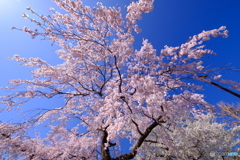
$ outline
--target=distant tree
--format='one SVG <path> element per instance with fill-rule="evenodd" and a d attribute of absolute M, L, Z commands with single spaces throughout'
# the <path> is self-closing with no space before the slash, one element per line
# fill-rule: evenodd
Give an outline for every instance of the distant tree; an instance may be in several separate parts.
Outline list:
<path fill-rule="evenodd" d="M 211 123 L 214 107 L 205 101 L 202 95 L 196 92 L 203 89 L 205 83 L 225 82 L 215 68 L 208 68 L 203 65 L 203 59 L 214 52 L 204 48 L 203 42 L 211 38 L 220 36 L 224 37 L 228 36 L 226 28 L 222 27 L 208 31 L 204 31 L 192 37 L 185 43 L 177 47 L 165 46 L 158 57 L 155 49 L 147 40 L 143 40 L 141 50 L 133 50 L 134 34 L 141 31 L 136 23 L 143 13 L 147 13 L 153 10 L 153 0 L 140 0 L 131 2 L 127 9 L 126 17 L 123 17 L 120 8 L 106 7 L 97 2 L 98 7 L 94 8 L 83 6 L 81 0 L 53 0 L 58 6 L 66 11 L 63 15 L 52 8 L 53 15 L 46 16 L 38 15 L 31 7 L 26 9 L 40 17 L 39 21 L 29 18 L 26 13 L 22 16 L 39 25 L 39 29 L 33 30 L 26 27 L 22 29 L 33 37 L 42 36 L 57 44 L 62 48 L 56 52 L 64 63 L 53 66 L 39 58 L 26 59 L 16 55 L 12 58 L 25 66 L 36 67 L 32 72 L 32 80 L 18 79 L 10 81 L 11 87 L 2 87 L 8 90 L 13 90 L 19 86 L 24 86 L 27 90 L 20 92 L 14 92 L 1 98 L 8 111 L 15 107 L 19 107 L 29 100 L 37 98 L 52 98 L 61 95 L 65 101 L 65 105 L 52 109 L 44 108 L 42 113 L 33 119 L 27 120 L 21 124 L 0 123 L 0 158 L 19 159 L 40 159 L 45 160 L 62 159 L 90 160 L 88 159 L 121 160 L 139 158 L 144 154 L 148 156 L 156 149 L 163 159 L 189 159 L 202 158 L 202 152 L 207 152 L 203 147 L 217 145 L 214 149 L 224 150 L 231 148 L 236 140 L 236 127 L 223 132 L 223 124 Z M 47 121 L 52 130 L 45 139 L 27 137 L 27 131 L 33 126 Z M 128 139 L 132 145 L 129 153 L 122 154 L 120 142 L 124 139 Z M 78 119 L 80 123 L 71 129 L 67 129 L 67 122 L 73 119 Z M 209 142 L 206 141 L 214 136 L 214 131 L 219 131 L 215 134 L 220 138 L 230 132 L 235 134 L 224 137 L 224 141 L 213 139 Z M 227 84 L 234 84 L 239 91 L 239 83 L 230 80 Z M 158 141 L 156 147 L 149 141 Z"/>
<path fill-rule="evenodd" d="M 216 123 L 216 117 L 211 113 L 206 114 L 201 114 L 193 116 L 197 119 L 191 121 L 189 120 L 184 121 L 180 121 L 178 125 L 181 125 L 180 130 L 173 126 L 168 126 L 168 129 L 166 130 L 167 134 L 171 140 L 178 152 L 173 152 L 169 150 L 168 146 L 164 144 L 162 137 L 162 132 L 155 128 L 152 132 L 146 139 L 142 146 L 139 150 L 139 154 L 137 154 L 136 159 L 153 160 L 157 160 L 161 158 L 170 159 L 202 159 L 221 158 L 221 156 L 211 156 L 210 151 L 217 153 L 218 152 L 220 153 L 224 151 L 227 152 L 233 152 L 232 148 L 237 146 L 240 142 L 239 136 L 240 126 L 236 126 L 228 130 L 224 128 L 229 124 L 225 123 Z M 228 156 L 222 156 L 226 158 Z"/>

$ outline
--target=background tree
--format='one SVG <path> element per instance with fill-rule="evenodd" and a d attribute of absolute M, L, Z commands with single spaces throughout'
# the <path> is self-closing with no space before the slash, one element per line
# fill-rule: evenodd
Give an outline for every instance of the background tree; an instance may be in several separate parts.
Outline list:
<path fill-rule="evenodd" d="M 97 8 L 91 8 L 87 6 L 83 6 L 81 0 L 53 0 L 60 8 L 64 9 L 65 13 L 60 13 L 51 9 L 55 14 L 47 16 L 38 15 L 31 7 L 27 8 L 30 12 L 38 16 L 42 21 L 37 21 L 23 14 L 23 16 L 39 26 L 35 31 L 26 27 L 22 29 L 33 37 L 42 36 L 57 44 L 62 48 L 56 52 L 64 63 L 54 66 L 50 65 L 40 58 L 34 58 L 26 59 L 16 55 L 12 58 L 26 66 L 37 68 L 32 71 L 32 80 L 23 79 L 11 80 L 11 87 L 2 87 L 11 91 L 21 85 L 27 89 L 21 92 L 14 92 L 1 98 L 8 111 L 15 107 L 19 107 L 29 100 L 37 98 L 52 98 L 61 95 L 65 101 L 65 105 L 55 109 L 44 108 L 41 114 L 19 125 L 2 123 L 0 127 L 1 135 L 1 142 L 0 150 L 2 158 L 7 157 L 18 159 L 96 159 L 100 158 L 105 160 L 116 159 L 133 159 L 142 149 L 155 132 L 160 142 L 169 152 L 163 152 L 163 158 L 170 159 L 169 153 L 174 153 L 173 157 L 184 158 L 191 156 L 198 156 L 195 150 L 187 154 L 177 147 L 187 147 L 192 144 L 184 142 L 184 146 L 172 140 L 170 129 L 178 130 L 177 138 L 180 142 L 186 137 L 187 131 L 181 124 L 186 121 L 188 127 L 199 115 L 205 112 L 212 112 L 215 108 L 205 101 L 202 95 L 196 92 L 204 88 L 203 81 L 208 83 L 216 81 L 220 83 L 224 81 L 218 73 L 215 68 L 206 68 L 203 64 L 203 59 L 214 52 L 205 48 L 202 43 L 212 37 L 222 36 L 227 38 L 227 31 L 225 27 L 202 32 L 192 37 L 185 43 L 177 47 L 165 46 L 158 57 L 155 49 L 147 40 L 143 40 L 141 50 L 134 50 L 133 46 L 134 40 L 134 34 L 141 31 L 136 23 L 143 13 L 147 13 L 153 10 L 153 0 L 145 0 L 133 1 L 127 8 L 127 13 L 123 17 L 120 8 L 106 7 L 99 3 Z M 30 138 L 26 136 L 28 130 L 33 126 L 47 121 L 52 130 L 46 138 Z M 118 152 L 120 148 L 120 141 L 126 138 L 131 141 L 132 147 L 129 153 L 125 154 Z M 79 119 L 79 124 L 69 130 L 66 123 L 72 119 Z M 232 81 L 227 83 L 239 86 L 237 82 Z M 234 140 L 235 135 L 230 135 L 229 139 Z M 188 137 L 193 137 L 193 133 L 188 133 Z M 229 132 L 236 131 L 236 127 Z M 228 143 L 233 146 L 232 141 Z"/>
<path fill-rule="evenodd" d="M 184 121 L 180 121 L 179 124 L 181 126 L 180 130 L 179 130 L 172 126 L 168 126 L 168 130 L 167 131 L 170 138 L 174 144 L 181 156 L 178 155 L 177 152 L 171 152 L 167 146 L 162 142 L 162 133 L 156 130 L 153 130 L 152 134 L 150 134 L 139 151 L 139 153 L 136 157 L 136 159 L 147 159 L 151 160 L 158 159 L 165 157 L 169 159 L 213 159 L 210 154 L 210 151 L 219 152 L 219 153 L 223 151 L 228 152 L 232 152 L 234 147 L 236 147 L 240 143 L 239 138 L 239 127 L 236 126 L 228 130 L 224 127 L 228 126 L 228 123 L 220 123 L 216 122 L 216 117 L 211 113 L 206 113 L 208 114 L 195 115 L 195 120 L 190 121 L 188 120 Z M 239 148 L 237 151 L 239 152 Z"/>

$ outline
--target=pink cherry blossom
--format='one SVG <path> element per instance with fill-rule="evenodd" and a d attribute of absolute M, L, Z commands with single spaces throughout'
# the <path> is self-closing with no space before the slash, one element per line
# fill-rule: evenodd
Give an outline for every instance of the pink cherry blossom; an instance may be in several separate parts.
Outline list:
<path fill-rule="evenodd" d="M 31 29 L 25 26 L 21 30 L 29 34 L 34 38 L 39 35 L 61 47 L 56 52 L 63 63 L 54 66 L 39 58 L 24 58 L 15 54 L 12 59 L 27 67 L 33 67 L 31 79 L 17 79 L 9 81 L 10 87 L 2 87 L 2 89 L 11 90 L 8 95 L 0 97 L 8 112 L 17 107 L 21 109 L 23 105 L 34 98 L 49 99 L 60 96 L 65 104 L 56 107 L 52 104 L 41 106 L 42 110 L 38 114 L 18 125 L 9 123 L 0 123 L 0 159 L 8 158 L 25 159 L 82 159 L 91 160 L 100 159 L 107 160 L 159 158 L 168 159 L 210 158 L 206 153 L 206 149 L 219 148 L 230 149 L 235 146 L 239 130 L 237 126 L 233 127 L 228 131 L 224 130 L 224 125 L 213 121 L 216 118 L 214 114 L 214 106 L 205 101 L 204 96 L 198 92 L 205 88 L 205 84 L 210 84 L 234 95 L 234 93 L 218 84 L 224 83 L 229 85 L 236 90 L 240 90 L 240 83 L 224 79 L 216 72 L 223 68 L 208 68 L 204 63 L 205 57 L 209 55 L 215 55 L 212 50 L 205 48 L 204 42 L 214 37 L 229 37 L 225 26 L 213 30 L 205 31 L 191 37 L 187 42 L 177 46 L 164 46 L 159 56 L 150 41 L 144 38 L 140 50 L 135 50 L 133 45 L 135 41 L 134 34 L 141 31 L 136 21 L 142 19 L 142 14 L 150 12 L 154 9 L 154 0 L 142 0 L 132 1 L 126 9 L 126 16 L 122 15 L 121 8 L 107 7 L 99 2 L 95 8 L 84 6 L 81 0 L 53 0 L 65 13 L 60 13 L 51 8 L 53 15 L 45 16 L 35 13 L 30 7 L 26 8 L 40 19 L 34 20 L 24 13 L 22 16 L 29 19 L 39 29 Z M 42 123 L 46 124 L 50 130 L 45 138 L 35 137 L 27 137 L 28 130 Z M 129 153 L 121 154 L 121 140 L 129 140 L 131 147 Z M 77 124 L 71 128 L 67 124 L 73 120 L 77 120 Z M 16 89 L 21 86 L 22 92 Z"/>

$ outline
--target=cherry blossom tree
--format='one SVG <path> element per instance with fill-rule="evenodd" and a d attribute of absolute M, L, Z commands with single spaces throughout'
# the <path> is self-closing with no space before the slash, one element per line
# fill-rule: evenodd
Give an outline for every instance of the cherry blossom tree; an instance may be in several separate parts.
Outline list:
<path fill-rule="evenodd" d="M 13 90 L 20 86 L 26 87 L 22 92 L 14 92 L 1 98 L 6 107 L 5 110 L 10 111 L 15 107 L 19 108 L 31 99 L 42 98 L 50 99 L 54 97 L 60 96 L 64 99 L 65 105 L 50 109 L 44 108 L 41 114 L 20 124 L 0 123 L 0 158 L 19 159 L 72 159 L 83 160 L 92 159 L 115 160 L 132 159 L 147 154 L 148 156 L 153 152 L 148 149 L 149 153 L 142 152 L 146 147 L 155 148 L 165 148 L 158 151 L 163 159 L 180 158 L 199 158 L 198 145 L 201 150 L 207 145 L 211 147 L 216 143 L 222 145 L 218 149 L 229 149 L 235 141 L 237 127 L 219 134 L 224 129 L 222 124 L 211 124 L 208 115 L 214 111 L 214 106 L 205 101 L 203 96 L 197 92 L 204 89 L 204 83 L 225 83 L 234 85 L 234 89 L 239 90 L 240 83 L 223 79 L 216 68 L 208 68 L 204 66 L 203 59 L 210 54 L 215 55 L 213 51 L 205 48 L 203 43 L 213 37 L 228 37 L 226 27 L 205 31 L 191 37 L 187 42 L 175 47 L 166 46 L 161 51 L 160 55 L 156 55 L 156 51 L 147 38 L 143 40 L 141 48 L 137 50 L 133 49 L 134 34 L 141 32 L 136 20 L 140 20 L 143 13 L 147 13 L 153 11 L 153 0 L 140 0 L 131 2 L 126 9 L 127 13 L 123 16 L 121 8 L 107 7 L 97 2 L 98 7 L 92 8 L 83 5 L 80 0 L 52 0 L 65 12 L 61 13 L 51 8 L 53 14 L 48 16 L 39 15 L 31 7 L 27 8 L 31 13 L 37 15 L 41 20 L 33 20 L 25 12 L 22 16 L 39 26 L 37 30 L 25 27 L 19 30 L 29 33 L 32 37 L 41 36 L 60 46 L 60 50 L 56 51 L 63 63 L 54 66 L 39 58 L 26 59 L 16 55 L 12 58 L 22 65 L 35 68 L 32 72 L 32 79 L 18 79 L 10 81 L 11 86 L 2 88 L 8 90 Z M 47 121 L 51 130 L 46 138 L 35 137 L 28 137 L 27 132 L 30 128 Z M 214 136 L 213 131 L 221 137 L 228 133 L 235 133 L 225 139 L 230 146 L 216 141 L 207 143 L 206 140 Z M 132 145 L 129 152 L 125 154 L 121 154 L 121 143 L 122 139 L 128 139 Z M 67 124 L 73 118 L 80 122 L 71 129 L 67 128 Z M 158 146 L 152 145 L 150 141 L 159 141 Z M 205 137 L 201 132 L 208 132 L 210 137 Z M 205 127 L 212 127 L 213 130 L 209 130 Z M 210 113 L 205 116 L 205 112 Z M 172 137 L 177 137 L 174 141 Z"/>
<path fill-rule="evenodd" d="M 239 134 L 240 129 L 238 125 L 228 130 L 224 128 L 229 124 L 225 123 L 220 123 L 216 122 L 216 118 L 211 112 L 206 114 L 200 114 L 193 116 L 197 119 L 191 121 L 189 120 L 179 122 L 180 127 L 181 125 L 180 131 L 172 126 L 169 126 L 167 132 L 174 144 L 174 145 L 181 154 L 181 156 L 176 155 L 177 152 L 173 152 L 162 142 L 162 138 L 161 132 L 158 132 L 155 128 L 152 132 L 145 141 L 145 142 L 139 151 L 140 154 L 138 154 L 136 159 L 147 159 L 151 160 L 158 159 L 164 157 L 171 159 L 209 159 L 213 158 L 209 153 L 209 151 L 220 152 L 223 150 L 226 152 L 233 152 L 232 148 L 240 143 Z M 221 156 L 217 157 L 221 159 Z"/>

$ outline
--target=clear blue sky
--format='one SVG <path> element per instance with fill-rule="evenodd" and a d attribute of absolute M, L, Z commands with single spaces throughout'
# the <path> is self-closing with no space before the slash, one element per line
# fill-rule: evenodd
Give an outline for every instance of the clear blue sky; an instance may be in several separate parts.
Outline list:
<path fill-rule="evenodd" d="M 210 59 L 208 63 L 218 67 L 230 63 L 239 66 L 240 62 L 240 0 L 155 0 L 155 4 L 154 11 L 148 14 L 143 14 L 143 19 L 139 22 L 140 26 L 143 30 L 143 32 L 137 35 L 136 48 L 139 48 L 142 38 L 147 39 L 152 43 L 159 53 L 164 45 L 177 46 L 187 41 L 188 37 L 199 33 L 204 30 L 214 29 L 224 25 L 229 31 L 229 38 L 215 38 L 206 43 L 208 48 L 214 50 L 218 55 Z M 40 57 L 53 65 L 61 63 L 54 51 L 59 47 L 51 45 L 49 41 L 38 38 L 33 40 L 29 35 L 23 32 L 10 29 L 14 26 L 20 28 L 24 26 L 29 26 L 31 29 L 36 27 L 30 23 L 25 19 L 21 17 L 22 13 L 27 12 L 26 7 L 31 7 L 37 12 L 44 15 L 49 14 L 48 9 L 51 7 L 56 7 L 54 3 L 50 0 L 0 0 L 0 72 L 0 86 L 6 86 L 8 81 L 12 79 L 25 78 L 30 78 L 30 74 L 31 68 L 19 66 L 17 62 L 5 59 L 11 57 L 15 54 L 25 57 Z M 227 93 L 213 87 L 209 86 L 206 91 L 206 99 L 214 104 L 221 100 L 229 102 L 236 102 L 239 100 Z M 62 103 L 62 99 L 56 99 L 52 100 L 36 100 L 28 103 L 24 108 L 29 109 L 26 107 L 36 108 L 44 106 L 53 105 L 59 108 Z M 100 1 L 109 6 L 116 4 L 123 5 L 131 1 L 129 0 L 91 0 L 91 4 L 87 0 L 83 0 L 84 4 L 93 5 L 95 2 Z M 6 121 L 16 119 L 15 115 L 1 114 L 0 121 Z M 225 75 L 233 79 L 240 81 L 240 73 L 233 75 Z M 3 95 L 7 93 L 0 90 L 0 95 Z M 19 117 L 18 120 L 23 117 Z"/>

